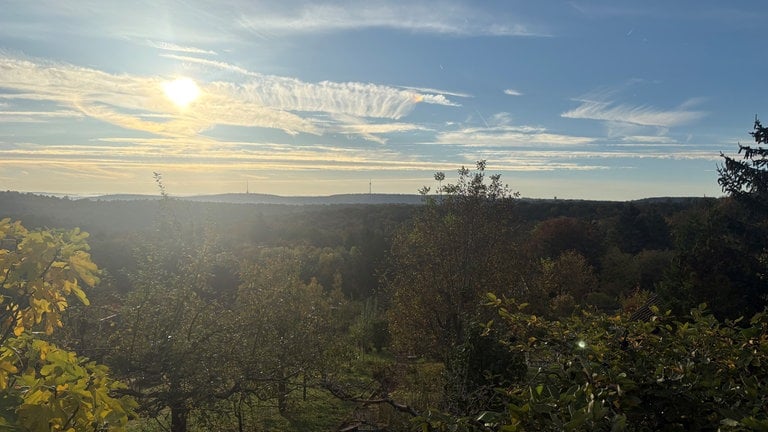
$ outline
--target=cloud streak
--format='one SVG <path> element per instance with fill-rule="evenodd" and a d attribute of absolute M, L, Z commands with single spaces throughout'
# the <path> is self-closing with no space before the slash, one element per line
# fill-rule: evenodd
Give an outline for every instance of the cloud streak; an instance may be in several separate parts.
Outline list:
<path fill-rule="evenodd" d="M 455 145 L 473 147 L 509 147 L 552 146 L 556 147 L 565 146 L 578 146 L 592 143 L 596 140 L 590 137 L 574 136 L 547 132 L 544 128 L 528 126 L 516 126 L 503 125 L 498 126 L 479 128 L 466 128 L 458 130 L 439 133 L 435 143 L 440 144 Z"/>
<path fill-rule="evenodd" d="M 433 33 L 460 36 L 545 36 L 544 32 L 539 31 L 524 23 L 518 17 L 510 16 L 498 17 L 479 7 L 458 2 L 402 1 L 360 2 L 354 1 L 322 2 L 289 2 L 282 8 L 264 8 L 242 15 L 238 22 L 243 28 L 261 35 L 325 32 L 356 30 L 368 28 L 384 28 L 417 33 Z"/>
<path fill-rule="evenodd" d="M 579 106 L 560 115 L 565 118 L 597 120 L 624 123 L 641 126 L 665 127 L 665 128 L 677 126 L 695 121 L 704 117 L 708 113 L 690 109 L 695 102 L 691 101 L 685 103 L 674 109 L 665 110 L 645 105 L 635 106 L 599 99 L 577 99 Z"/>
<path fill-rule="evenodd" d="M 211 55 L 218 55 L 215 51 L 198 48 L 194 47 L 182 46 L 168 42 L 147 40 L 146 44 L 150 47 L 165 51 L 179 52 L 184 53 L 192 54 Z"/>

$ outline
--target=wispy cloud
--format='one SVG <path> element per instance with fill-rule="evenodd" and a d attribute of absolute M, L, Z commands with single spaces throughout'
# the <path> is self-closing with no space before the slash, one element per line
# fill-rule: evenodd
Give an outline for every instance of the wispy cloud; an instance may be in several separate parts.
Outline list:
<path fill-rule="evenodd" d="M 583 145 L 591 143 L 596 140 L 590 137 L 576 136 L 548 133 L 543 131 L 533 130 L 528 127 L 518 127 L 503 126 L 499 127 L 479 128 L 470 128 L 449 132 L 444 132 L 437 135 L 436 143 L 476 147 L 523 147 L 532 145 L 541 146 L 566 146 Z"/>
<path fill-rule="evenodd" d="M 678 144 L 676 139 L 667 136 L 647 135 L 632 135 L 620 137 L 623 143 L 644 144 Z"/>
<path fill-rule="evenodd" d="M 438 133 L 436 137 L 436 143 L 473 147 L 528 147 L 532 145 L 543 146 L 577 146 L 590 144 L 596 140 L 590 137 L 570 135 L 548 132 L 545 127 L 526 125 L 513 125 L 511 114 L 504 112 L 499 112 L 490 117 L 488 124 L 484 127 L 470 127 Z"/>
<path fill-rule="evenodd" d="M 168 42 L 147 40 L 146 44 L 150 47 L 165 51 L 169 51 L 185 53 L 191 54 L 214 55 L 218 55 L 215 51 L 198 48 L 194 47 L 182 46 Z"/>
<path fill-rule="evenodd" d="M 411 32 L 447 34 L 462 36 L 482 35 L 499 36 L 541 36 L 546 34 L 514 16 L 498 16 L 477 5 L 458 2 L 400 1 L 365 2 L 349 1 L 326 2 L 322 3 L 298 1 L 300 2 L 289 2 L 280 8 L 260 8 L 250 13 L 245 14 L 238 20 L 241 26 L 258 34 L 302 33 L 353 30 L 367 28 L 387 28 Z"/>
<path fill-rule="evenodd" d="M 333 117 L 334 123 L 328 125 L 328 132 L 336 132 L 348 135 L 356 135 L 366 140 L 376 142 L 382 144 L 386 144 L 388 140 L 380 135 L 388 134 L 410 132 L 420 130 L 428 130 L 425 126 L 409 123 L 396 122 L 376 123 L 367 122 L 363 119 L 350 116 L 337 115 Z"/>
<path fill-rule="evenodd" d="M 420 93 L 427 93 L 438 94 L 448 96 L 452 96 L 464 98 L 469 98 L 474 97 L 467 93 L 449 91 L 437 89 L 426 87 L 398 86 L 396 86 L 403 89 L 410 90 Z"/>
<path fill-rule="evenodd" d="M 51 119 L 64 118 L 83 118 L 83 113 L 71 110 L 47 111 L 6 111 L 0 110 L 0 123 L 37 123 L 46 122 Z M 4 104 L 0 104 L 0 108 L 3 108 Z"/>
<path fill-rule="evenodd" d="M 75 112 L 124 128 L 162 135 L 181 137 L 195 135 L 215 125 L 228 125 L 280 129 L 291 134 L 301 133 L 322 134 L 324 128 L 310 113 L 335 115 L 339 118 L 370 118 L 395 121 L 407 115 L 420 103 L 457 106 L 441 94 L 420 93 L 382 85 L 351 82 L 344 83 L 330 82 L 309 83 L 297 79 L 254 73 L 223 62 L 170 54 L 168 56 L 241 73 L 250 78 L 241 83 L 225 82 L 201 83 L 201 97 L 182 112 L 162 95 L 163 78 L 111 74 L 93 69 L 64 64 L 14 58 L 0 55 L 0 87 L 13 91 L 1 97 L 8 99 L 22 99 L 54 102 L 60 108 L 47 114 L 39 112 L 39 116 L 55 116 Z M 380 142 L 374 135 L 418 128 L 404 123 L 366 125 L 357 120 L 350 124 L 338 124 L 333 132 L 358 133 L 365 138 Z"/>
<path fill-rule="evenodd" d="M 577 107 L 561 114 L 563 118 L 586 119 L 623 123 L 632 125 L 660 127 L 667 128 L 677 126 L 700 119 L 708 114 L 704 111 L 694 110 L 693 107 L 701 102 L 701 98 L 689 99 L 673 109 L 662 109 L 647 105 L 633 105 L 618 103 L 610 99 L 617 93 L 615 90 L 603 89 L 574 100 L 581 104 Z"/>
<path fill-rule="evenodd" d="M 430 93 L 417 90 L 407 91 L 394 87 L 367 83 L 322 81 L 318 83 L 311 83 L 292 78 L 260 74 L 229 63 L 190 56 L 183 56 L 164 53 L 164 57 L 235 72 L 253 78 L 241 84 L 227 83 L 214 83 L 213 85 L 229 93 L 264 106 L 292 111 L 312 111 L 345 114 L 363 117 L 374 117 L 398 119 L 411 112 L 416 104 L 423 103 L 458 107 L 460 105 L 451 101 L 443 94 Z"/>
<path fill-rule="evenodd" d="M 520 96 L 524 94 L 514 89 L 505 89 L 503 92 L 504 94 L 512 96 Z"/>
<path fill-rule="evenodd" d="M 197 133 L 215 124 L 230 124 L 281 129 L 291 133 L 319 133 L 318 129 L 309 121 L 295 114 L 268 107 L 253 104 L 252 101 L 236 98 L 229 94 L 216 93 L 215 86 L 203 86 L 203 94 L 194 107 L 182 113 L 164 96 L 162 90 L 163 78 L 111 74 L 93 69 L 58 63 L 40 62 L 0 56 L 0 87 L 16 92 L 4 95 L 8 98 L 48 101 L 63 107 L 73 108 L 85 115 L 126 128 L 157 134 L 184 136 Z M 170 121 L 146 121 L 137 113 L 168 114 Z"/>

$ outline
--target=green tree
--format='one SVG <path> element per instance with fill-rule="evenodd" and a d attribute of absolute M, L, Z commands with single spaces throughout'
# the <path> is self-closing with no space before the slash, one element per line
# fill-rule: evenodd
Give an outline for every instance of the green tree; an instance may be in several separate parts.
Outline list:
<path fill-rule="evenodd" d="M 78 230 L 64 231 L 39 230 L 30 232 L 19 223 L 4 219 L 0 221 L 0 236 L 5 246 L 0 251 L 0 390 L 0 429 L 41 432 L 53 430 L 74 431 L 84 430 L 103 431 L 124 430 L 132 407 L 131 399 L 115 397 L 113 392 L 122 389 L 123 385 L 109 377 L 107 368 L 60 347 L 47 340 L 62 323 L 62 315 L 69 305 L 69 298 L 73 296 L 83 303 L 89 304 L 81 285 L 92 286 L 98 282 L 98 269 L 91 260 L 85 240 L 88 235 Z"/>
<path fill-rule="evenodd" d="M 768 350 L 764 345 L 768 338 L 768 315 L 766 311 L 754 315 L 749 322 L 720 321 L 706 311 L 703 305 L 692 310 L 689 316 L 679 320 L 652 307 L 653 318 L 648 321 L 629 321 L 626 316 L 588 314 L 552 321 L 525 312 L 526 306 L 513 300 L 489 294 L 489 303 L 498 310 L 498 320 L 487 332 L 496 332 L 506 341 L 511 355 L 525 354 L 528 371 L 525 379 L 516 383 L 500 383 L 498 387 L 506 402 L 500 410 L 487 411 L 473 418 L 455 418 L 431 415 L 421 420 L 435 430 L 493 431 L 677 431 L 700 430 L 741 431 L 767 429 L 768 377 L 764 365 L 768 358 Z"/>
<path fill-rule="evenodd" d="M 765 242 L 768 230 L 768 149 L 762 146 L 768 142 L 768 132 L 759 120 L 755 119 L 752 135 L 757 146 L 744 146 L 739 143 L 739 154 L 743 154 L 743 161 L 723 155 L 724 163 L 718 169 L 718 182 L 728 197 L 707 208 L 693 210 L 678 216 L 674 229 L 676 255 L 672 267 L 660 288 L 661 294 L 675 304 L 682 306 L 682 310 L 702 302 L 710 304 L 717 316 L 734 318 L 746 314 L 754 313 L 762 309 L 767 299 L 768 249 Z"/>
<path fill-rule="evenodd" d="M 344 351 L 346 347 L 344 338 L 351 317 L 345 317 L 346 302 L 341 293 L 341 281 L 337 280 L 335 286 L 327 290 L 313 278 L 305 282 L 299 277 L 306 250 L 302 248 L 279 248 L 264 249 L 244 263 L 242 273 L 243 283 L 240 287 L 236 308 L 242 350 L 238 354 L 241 377 L 240 384 L 242 391 L 258 395 L 259 399 L 276 401 L 279 412 L 284 416 L 289 414 L 288 395 L 300 389 L 305 397 L 309 386 L 319 385 L 327 374 L 335 370 L 337 362 L 345 358 Z"/>
<path fill-rule="evenodd" d="M 721 156 L 724 160 L 724 164 L 718 168 L 718 182 L 725 193 L 763 212 L 768 210 L 768 149 L 760 145 L 768 143 L 768 130 L 756 117 L 751 134 L 757 146 L 744 146 L 739 144 L 739 154 L 743 154 L 743 161 L 732 158 L 721 153 Z"/>
<path fill-rule="evenodd" d="M 545 220 L 536 225 L 526 245 L 535 260 L 543 258 L 548 259 L 555 259 L 566 251 L 576 251 L 587 259 L 592 266 L 597 265 L 604 248 L 604 236 L 595 225 L 584 220 L 572 217 L 558 217 Z"/>
<path fill-rule="evenodd" d="M 681 215 L 673 228 L 675 243 L 675 255 L 671 266 L 657 290 L 677 314 L 681 313 L 703 302 L 710 304 L 714 314 L 721 318 L 734 318 L 759 312 L 765 303 L 766 283 L 764 277 L 767 267 L 761 260 L 764 251 L 767 232 L 757 224 L 745 207 L 732 199 L 723 199 L 708 207 L 696 209 Z"/>
<path fill-rule="evenodd" d="M 116 373 L 130 383 L 126 393 L 134 396 L 139 403 L 139 410 L 149 417 L 158 418 L 169 412 L 171 432 L 184 432 L 188 429 L 190 416 L 200 412 L 235 393 L 238 388 L 237 379 L 239 373 L 232 348 L 238 344 L 240 334 L 236 325 L 237 321 L 227 290 L 215 291 L 213 283 L 216 279 L 213 269 L 224 260 L 208 240 L 202 239 L 192 245 L 148 240 L 143 244 L 137 272 L 132 275 L 132 290 L 124 296 L 117 322 L 110 336 L 110 343 L 113 349 L 105 360 L 112 365 Z"/>

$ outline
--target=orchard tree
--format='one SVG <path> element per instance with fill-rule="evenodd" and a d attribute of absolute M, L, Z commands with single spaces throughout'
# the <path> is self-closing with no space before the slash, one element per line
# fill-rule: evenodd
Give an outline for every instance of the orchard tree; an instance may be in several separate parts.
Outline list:
<path fill-rule="evenodd" d="M 242 391 L 256 395 L 261 400 L 275 401 L 281 416 L 289 414 L 288 400 L 291 393 L 301 390 L 305 399 L 308 387 L 322 382 L 325 376 L 337 369 L 337 364 L 344 356 L 347 346 L 342 346 L 350 317 L 345 319 L 346 302 L 341 292 L 341 281 L 338 277 L 333 286 L 325 288 L 312 276 L 307 282 L 300 277 L 302 262 L 311 259 L 311 252 L 304 248 L 292 248 L 276 247 L 257 251 L 242 267 L 243 284 L 239 288 L 236 309 L 241 338 L 238 362 L 242 370 L 239 384 Z"/>
<path fill-rule="evenodd" d="M 204 411 L 218 401 L 236 393 L 239 370 L 233 362 L 233 347 L 237 346 L 239 333 L 227 290 L 214 290 L 214 268 L 224 260 L 207 239 L 194 243 L 153 242 L 148 240 L 144 244 L 138 259 L 138 270 L 132 275 L 133 289 L 125 296 L 110 339 L 112 350 L 106 359 L 120 376 L 125 378 L 130 387 L 124 392 L 135 397 L 139 403 L 139 410 L 148 417 L 159 417 L 170 413 L 170 432 L 185 432 L 188 428 L 190 417 Z"/>
<path fill-rule="evenodd" d="M 133 402 L 127 397 L 117 398 L 113 393 L 125 386 L 109 377 L 107 368 L 56 345 L 48 340 L 55 330 L 62 326 L 62 315 L 69 305 L 70 298 L 74 297 L 84 304 L 89 303 L 82 286 L 94 286 L 98 280 L 98 269 L 91 260 L 85 240 L 88 235 L 76 229 L 69 231 L 38 230 L 30 232 L 19 223 L 4 219 L 0 221 L 0 239 L 4 240 L 0 253 L 0 379 L 0 429 L 41 432 L 56 430 L 71 432 L 83 430 L 102 431 L 117 431 L 125 429 Z"/>

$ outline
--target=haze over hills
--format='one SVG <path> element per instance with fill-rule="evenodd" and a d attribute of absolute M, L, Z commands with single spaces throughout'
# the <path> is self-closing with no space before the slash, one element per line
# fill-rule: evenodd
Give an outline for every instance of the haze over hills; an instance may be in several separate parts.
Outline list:
<path fill-rule="evenodd" d="M 237 204 L 272 204 L 295 205 L 323 205 L 346 204 L 423 204 L 423 196 L 415 194 L 337 194 L 326 196 L 285 196 L 255 193 L 227 193 L 223 194 L 182 196 L 172 198 L 186 201 Z M 86 197 L 85 199 L 97 201 L 122 201 L 145 200 L 155 200 L 161 198 L 157 195 L 127 194 L 112 194 L 103 196 Z M 692 200 L 698 197 L 650 197 L 642 199 L 627 201 L 628 202 L 678 202 Z M 520 199 L 528 201 L 556 201 L 559 199 L 525 198 Z M 559 201 L 609 201 L 607 200 L 576 200 L 563 199 Z"/>
<path fill-rule="evenodd" d="M 174 199 L 185 201 L 199 202 L 237 204 L 269 204 L 292 205 L 319 205 L 394 204 L 418 205 L 423 203 L 423 196 L 416 194 L 390 194 L 384 193 L 362 194 L 338 194 L 323 196 L 286 196 L 257 193 L 225 193 L 184 196 L 170 196 Z M 160 195 L 154 194 L 123 194 L 89 195 L 66 194 L 39 192 L 29 192 L 35 195 L 75 200 L 104 201 L 136 201 L 147 200 L 151 201 L 160 199 Z M 624 201 L 637 203 L 680 202 L 700 199 L 705 197 L 649 197 L 640 199 Z M 523 201 L 591 201 L 598 202 L 605 201 L 618 202 L 615 200 L 591 200 L 547 198 L 530 198 L 522 197 Z"/>
<path fill-rule="evenodd" d="M 339 194 L 327 196 L 284 196 L 255 193 L 228 193 L 224 194 L 202 195 L 172 197 L 180 200 L 200 202 L 246 204 L 276 204 L 299 205 L 348 204 L 422 204 L 422 196 L 413 194 Z M 100 201 L 117 201 L 150 200 L 160 199 L 159 195 L 121 194 L 108 195 L 89 197 L 85 199 Z"/>

